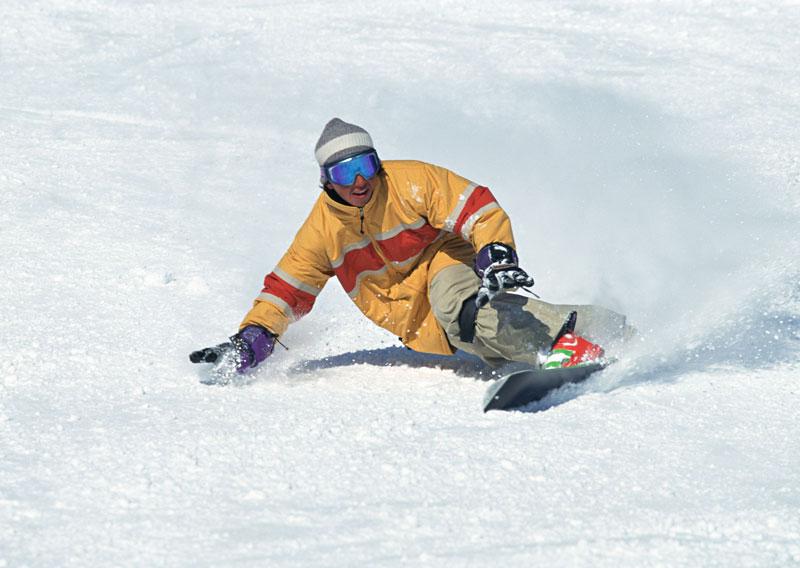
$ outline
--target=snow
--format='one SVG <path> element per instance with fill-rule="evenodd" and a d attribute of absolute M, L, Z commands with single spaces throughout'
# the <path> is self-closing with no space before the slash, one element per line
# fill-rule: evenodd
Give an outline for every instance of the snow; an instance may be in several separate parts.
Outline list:
<path fill-rule="evenodd" d="M 494 2 L 211 2 L 156 3 L 41 0 L 0 6 L 0 345 L 0 566 L 170 565 L 370 566 L 579 565 L 785 566 L 800 563 L 800 444 L 796 436 L 800 342 L 798 111 L 800 107 L 800 10 L 795 2 Z M 324 123 L 334 115 L 368 128 L 383 157 L 429 160 L 490 187 L 512 216 L 522 264 L 532 272 L 543 300 L 597 302 L 627 312 L 640 334 L 619 363 L 582 386 L 569 386 L 521 412 L 480 412 L 486 383 L 474 358 L 414 355 L 360 315 L 334 280 L 322 292 L 313 313 L 290 329 L 270 363 L 238 383 L 215 387 L 186 355 L 231 335 L 306 214 L 319 189 L 312 149 Z"/>

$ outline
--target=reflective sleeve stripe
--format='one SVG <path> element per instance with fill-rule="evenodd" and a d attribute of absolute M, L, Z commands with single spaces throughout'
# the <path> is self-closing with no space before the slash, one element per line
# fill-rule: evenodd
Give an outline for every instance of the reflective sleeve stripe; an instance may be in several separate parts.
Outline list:
<path fill-rule="evenodd" d="M 455 229 L 455 225 L 474 190 L 478 187 L 474 184 L 470 184 L 461 194 L 458 199 L 458 203 L 457 204 L 445 221 L 443 225 L 444 230 L 451 232 L 457 232 Z"/>
<path fill-rule="evenodd" d="M 477 211 L 466 220 L 463 225 L 460 232 L 463 239 L 467 241 L 471 241 L 471 236 L 474 225 L 485 213 L 491 210 L 499 208 L 499 205 L 495 202 L 486 205 Z"/>
<path fill-rule="evenodd" d="M 305 283 L 287 273 L 279 267 L 275 267 L 273 273 L 292 286 L 297 289 L 312 295 L 316 297 L 321 292 L 321 288 L 318 288 Z"/>
<path fill-rule="evenodd" d="M 272 294 L 261 292 L 257 297 L 258 300 L 266 301 L 271 303 L 278 307 L 285 317 L 293 321 L 296 319 L 293 311 L 289 305 L 282 299 Z"/>
<path fill-rule="evenodd" d="M 452 229 L 452 232 L 459 234 L 466 240 L 470 240 L 472 228 L 481 215 L 490 210 L 499 207 L 493 195 L 489 189 L 482 186 L 472 188 L 461 207 Z"/>
<path fill-rule="evenodd" d="M 314 294 L 307 292 L 296 287 L 282 278 L 273 271 L 265 277 L 263 290 L 258 299 L 268 301 L 279 307 L 284 314 L 291 320 L 295 320 L 299 319 L 312 310 L 316 297 Z"/>

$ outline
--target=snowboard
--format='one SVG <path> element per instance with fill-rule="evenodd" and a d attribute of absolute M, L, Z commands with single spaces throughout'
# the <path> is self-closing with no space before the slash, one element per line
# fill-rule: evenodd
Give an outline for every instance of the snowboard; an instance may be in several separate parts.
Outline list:
<path fill-rule="evenodd" d="M 495 382 L 487 389 L 484 401 L 484 412 L 491 410 L 507 410 L 540 400 L 551 391 L 569 383 L 577 383 L 585 380 L 591 375 L 607 366 L 609 362 L 593 362 L 578 366 L 546 369 L 540 368 L 516 371 L 506 375 Z"/>

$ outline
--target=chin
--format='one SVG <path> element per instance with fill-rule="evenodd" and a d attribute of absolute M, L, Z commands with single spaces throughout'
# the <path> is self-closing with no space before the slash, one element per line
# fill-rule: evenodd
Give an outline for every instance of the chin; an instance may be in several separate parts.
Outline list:
<path fill-rule="evenodd" d="M 372 192 L 368 192 L 368 193 L 362 196 L 352 196 L 352 200 L 354 204 L 359 205 L 364 205 L 369 202 L 372 196 Z"/>

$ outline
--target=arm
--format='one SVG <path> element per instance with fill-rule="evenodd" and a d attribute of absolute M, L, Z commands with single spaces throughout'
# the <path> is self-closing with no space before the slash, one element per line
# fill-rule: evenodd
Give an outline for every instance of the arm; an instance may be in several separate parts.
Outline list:
<path fill-rule="evenodd" d="M 273 271 L 265 276 L 263 289 L 240 325 L 239 332 L 230 337 L 230 341 L 216 346 L 193 352 L 189 359 L 194 363 L 215 363 L 219 367 L 234 367 L 237 373 L 243 373 L 255 367 L 271 355 L 278 336 L 284 332 L 290 323 L 299 319 L 312 309 L 315 299 L 332 273 L 319 233 L 315 228 L 318 222 L 315 209 L 298 232 L 292 244 Z"/>
<path fill-rule="evenodd" d="M 323 238 L 317 229 L 317 222 L 313 213 L 297 234 L 292 244 L 273 271 L 265 276 L 263 289 L 239 326 L 241 330 L 250 325 L 258 325 L 267 329 L 278 335 L 283 334 L 290 323 L 295 322 L 311 311 L 317 296 L 333 273 L 325 251 Z"/>
<path fill-rule="evenodd" d="M 445 168 L 422 162 L 418 162 L 408 169 L 409 175 L 407 182 L 398 184 L 401 188 L 406 186 L 404 200 L 417 214 L 424 216 L 433 227 L 457 234 L 472 244 L 476 252 L 488 244 L 494 242 L 501 242 L 513 247 L 514 243 L 510 220 L 489 189 L 474 183 Z"/>
<path fill-rule="evenodd" d="M 499 205 L 489 189 L 471 182 L 446 169 L 424 163 L 424 191 L 414 199 L 406 199 L 407 203 L 416 204 L 415 208 L 419 214 L 424 215 L 433 226 L 459 235 L 472 244 L 477 254 L 474 269 L 482 281 L 476 300 L 477 307 L 481 307 L 489 302 L 496 294 L 522 286 L 533 286 L 533 279 L 519 266 L 509 217 Z M 419 187 L 409 182 L 410 189 L 419 193 Z"/>

